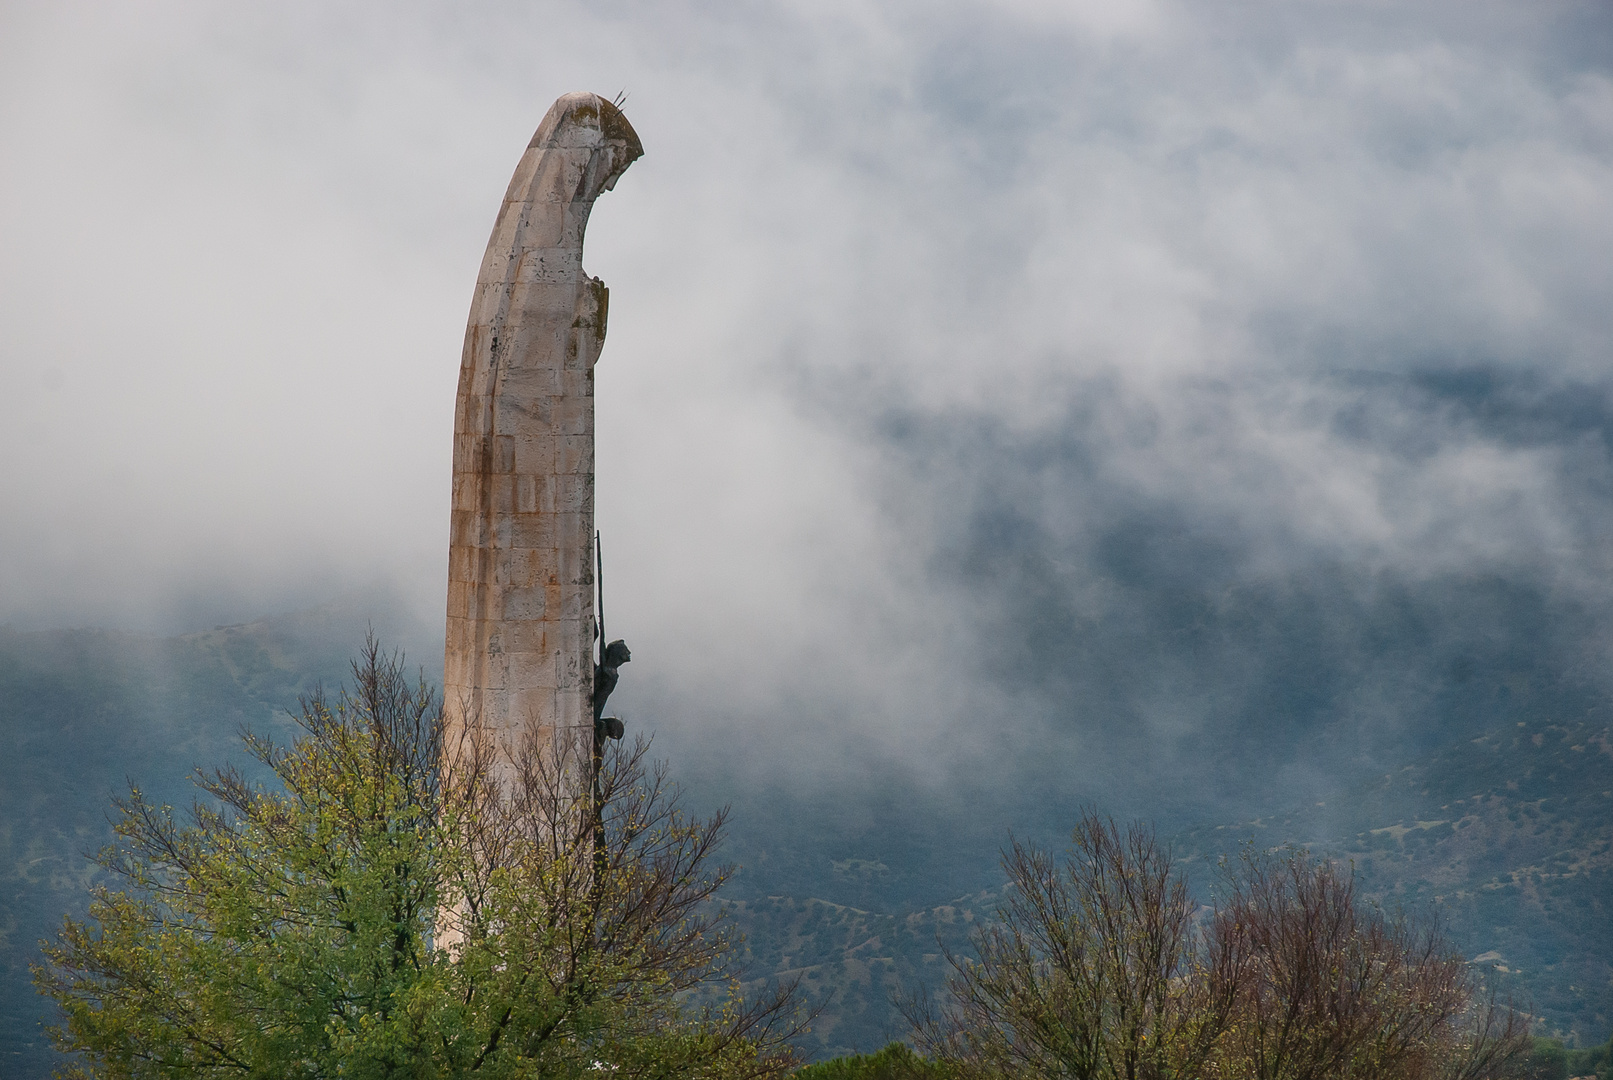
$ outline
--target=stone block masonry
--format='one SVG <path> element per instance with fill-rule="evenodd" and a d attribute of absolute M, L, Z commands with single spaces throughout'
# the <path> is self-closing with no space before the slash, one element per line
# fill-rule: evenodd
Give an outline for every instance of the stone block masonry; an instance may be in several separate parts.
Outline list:
<path fill-rule="evenodd" d="M 551 107 L 515 170 L 482 262 L 466 332 L 456 402 L 444 687 L 450 741 L 472 716 L 510 745 L 530 732 L 549 739 L 592 737 L 594 594 L 593 560 L 594 430 L 593 370 L 605 338 L 609 290 L 581 268 L 584 233 L 593 203 L 643 151 L 636 134 L 616 106 L 592 93 L 564 95 Z"/>

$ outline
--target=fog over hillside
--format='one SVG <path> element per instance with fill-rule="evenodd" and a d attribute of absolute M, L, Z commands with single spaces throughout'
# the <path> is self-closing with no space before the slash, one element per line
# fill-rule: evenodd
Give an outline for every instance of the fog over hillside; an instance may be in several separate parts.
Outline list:
<path fill-rule="evenodd" d="M 1180 827 L 1280 810 L 1504 724 L 1606 719 L 1613 630 L 1613 11 L 1598 2 L 908 2 L 529 4 L 10 3 L 0 13 L 0 622 L 19 632 L 84 625 L 171 635 L 311 608 L 356 589 L 399 598 L 382 630 L 436 667 L 445 582 L 452 405 L 463 325 L 478 262 L 510 171 L 550 101 L 567 90 L 620 91 L 647 153 L 595 207 L 586 264 L 612 288 L 610 333 L 598 372 L 598 515 L 606 548 L 609 627 L 635 654 L 612 704 L 657 742 L 704 802 L 736 802 L 736 847 L 757 889 L 843 881 L 843 901 L 934 902 L 992 885 L 991 851 L 1009 829 L 1054 836 L 1084 801 Z"/>

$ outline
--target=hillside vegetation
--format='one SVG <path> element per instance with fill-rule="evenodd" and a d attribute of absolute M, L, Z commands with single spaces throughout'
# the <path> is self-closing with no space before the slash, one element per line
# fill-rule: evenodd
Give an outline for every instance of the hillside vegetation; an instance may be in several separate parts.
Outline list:
<path fill-rule="evenodd" d="M 1208 858 L 1238 843 L 1302 843 L 1352 860 L 1365 890 L 1388 906 L 1435 904 L 1470 960 L 1491 966 L 1520 1000 L 1530 1002 L 1549 1032 L 1587 1045 L 1605 1040 L 1613 1026 L 1613 741 L 1607 721 L 1523 721 L 1478 735 L 1359 788 L 1274 819 L 1193 831 L 1181 839 L 1184 849 Z"/>
<path fill-rule="evenodd" d="M 1353 861 L 1364 891 L 1387 905 L 1437 903 L 1457 947 L 1492 970 L 1540 1015 L 1541 1030 L 1582 1046 L 1605 1042 L 1613 1028 L 1613 749 L 1606 713 L 1565 719 L 1525 715 L 1521 712 L 1407 763 L 1372 780 L 1321 793 L 1309 804 L 1256 820 L 1200 826 L 1173 837 L 1176 855 L 1203 896 L 1214 886 L 1216 861 L 1248 842 L 1264 849 L 1295 843 Z M 156 800 L 188 800 L 187 774 L 193 766 L 239 759 L 239 728 L 275 730 L 299 695 L 318 682 L 337 685 L 365 631 L 370 608 L 337 605 L 314 612 L 168 639 L 99 631 L 0 632 L 0 1075 L 48 1076 L 50 1055 L 38 1029 L 47 1012 L 29 984 L 26 967 L 66 912 L 82 913 L 93 869 L 83 854 L 105 842 L 108 798 L 133 778 Z M 773 896 L 753 884 L 726 901 L 756 975 L 801 977 L 806 998 L 823 1009 L 803 1049 L 815 1059 L 878 1048 L 906 1031 L 891 998 L 898 988 L 937 985 L 943 948 L 965 949 L 970 928 L 991 914 L 997 895 L 976 886 L 996 853 L 917 842 L 905 858 L 976 867 L 955 896 L 889 903 L 871 886 L 850 907 L 811 897 L 845 897 L 849 882 L 904 874 L 909 868 L 870 863 L 857 849 L 837 850 L 832 834 L 790 871 L 790 896 Z"/>

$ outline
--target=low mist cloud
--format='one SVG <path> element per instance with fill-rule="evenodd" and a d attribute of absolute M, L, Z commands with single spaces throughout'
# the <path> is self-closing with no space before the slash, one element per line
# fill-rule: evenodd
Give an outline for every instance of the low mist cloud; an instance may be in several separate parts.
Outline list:
<path fill-rule="evenodd" d="M 223 9 L 178 2 L 120 14 L 85 5 L 10 5 L 0 17 L 0 231 L 1 617 L 25 626 L 107 621 L 169 630 L 286 610 L 374 580 L 402 590 L 427 624 L 441 617 L 453 387 L 473 274 L 509 171 L 549 102 L 566 90 L 621 91 L 648 153 L 595 208 L 586 264 L 613 288 L 611 333 L 599 370 L 599 517 L 607 548 L 610 627 L 635 649 L 618 700 L 697 770 L 776 781 L 1055 788 L 1072 799 L 1191 773 L 1200 799 L 1234 798 L 1255 769 L 1287 791 L 1513 707 L 1585 709 L 1607 687 L 1613 410 L 1608 379 L 1613 189 L 1613 21 L 1599 5 L 1016 4 L 818 4 L 723 10 L 694 5 L 286 5 Z"/>

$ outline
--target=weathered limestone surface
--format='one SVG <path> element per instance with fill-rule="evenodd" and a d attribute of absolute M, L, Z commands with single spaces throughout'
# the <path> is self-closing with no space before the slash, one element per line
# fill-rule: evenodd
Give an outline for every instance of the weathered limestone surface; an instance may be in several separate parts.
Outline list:
<path fill-rule="evenodd" d="M 594 583 L 592 562 L 594 465 L 593 367 L 605 338 L 608 290 L 581 268 L 584 233 L 593 203 L 643 151 L 635 133 L 616 106 L 592 93 L 566 94 L 551 107 L 514 172 L 482 263 L 467 326 L 456 405 L 444 694 L 450 731 L 473 715 L 507 740 L 529 730 L 547 738 L 592 733 Z"/>

